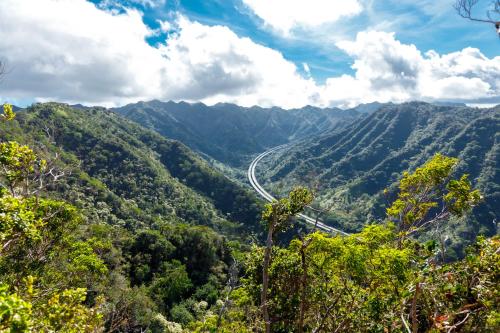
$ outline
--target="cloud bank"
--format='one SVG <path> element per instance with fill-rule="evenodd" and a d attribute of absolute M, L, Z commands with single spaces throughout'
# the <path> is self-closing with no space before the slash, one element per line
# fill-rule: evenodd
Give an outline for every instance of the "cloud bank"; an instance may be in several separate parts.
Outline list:
<path fill-rule="evenodd" d="M 429 51 L 424 54 L 413 45 L 403 44 L 396 40 L 394 33 L 370 31 L 358 33 L 355 40 L 338 42 L 337 46 L 354 59 L 353 67 L 356 75 L 331 78 L 327 80 L 322 94 L 325 103 L 341 103 L 345 100 L 352 104 L 376 100 L 383 102 L 389 101 L 400 102 L 411 100 L 440 100 L 470 102 L 500 103 L 500 57 L 489 59 L 482 54 L 478 49 L 470 48 L 444 55 L 440 55 L 434 51 Z"/>
<path fill-rule="evenodd" d="M 159 33 L 144 25 L 140 11 L 130 9 L 123 13 L 105 11 L 83 0 L 1 0 L 0 5 L 0 59 L 6 63 L 8 73 L 0 83 L 0 100 L 52 100 L 111 106 L 149 99 L 201 101 L 210 104 L 220 102 L 232 102 L 244 105 L 299 107 L 309 104 L 320 106 L 349 106 L 370 101 L 449 100 L 477 103 L 500 103 L 500 57 L 489 59 L 476 49 L 469 48 L 442 56 L 433 51 L 423 53 L 414 46 L 400 43 L 393 33 L 370 31 L 361 32 L 352 40 L 339 42 L 335 45 L 353 58 L 354 74 L 328 78 L 322 85 L 308 75 L 304 78 L 297 65 L 289 61 L 279 52 L 237 35 L 227 27 L 203 25 L 181 16 L 165 25 L 174 30 L 163 43 L 152 47 L 145 39 Z"/>

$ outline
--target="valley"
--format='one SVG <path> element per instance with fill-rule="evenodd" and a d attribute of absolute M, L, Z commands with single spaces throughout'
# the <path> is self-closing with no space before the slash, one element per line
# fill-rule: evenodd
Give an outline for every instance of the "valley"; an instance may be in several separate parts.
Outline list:
<path fill-rule="evenodd" d="M 411 1 L 323 0 L 0 0 L 0 333 L 500 333 L 500 0 L 425 0 Z"/>
<path fill-rule="evenodd" d="M 112 110 L 126 117 L 171 139 L 179 140 L 209 160 L 213 159 L 227 166 L 244 170 L 250 161 L 253 154 L 259 153 L 271 147 L 295 141 L 343 126 L 364 114 L 356 109 L 348 110 L 343 110 L 336 108 L 320 108 L 308 106 L 300 109 L 265 108 L 257 107 L 244 108 L 233 104 L 222 103 L 210 106 L 201 103 L 191 104 L 183 102 L 168 102 L 152 101 L 126 105 Z"/>
<path fill-rule="evenodd" d="M 362 120 L 342 129 L 308 139 L 275 153 L 261 162 L 261 178 L 265 188 L 285 193 L 295 186 L 302 185 L 317 189 L 317 203 L 322 209 L 331 211 L 325 218 L 327 224 L 351 232 L 356 230 L 366 223 L 383 219 L 388 202 L 393 200 L 399 175 L 405 170 L 412 170 L 437 152 L 458 157 L 461 161 L 456 172 L 467 173 L 484 194 L 484 201 L 469 219 L 463 219 L 453 222 L 447 231 L 439 230 L 434 232 L 447 234 L 452 249 L 460 254 L 467 240 L 473 240 L 478 233 L 495 234 L 498 229 L 500 194 L 499 181 L 498 165 L 500 148 L 499 138 L 500 126 L 499 109 L 474 109 L 463 107 L 436 106 L 424 103 L 410 103 L 383 107 Z"/>
<path fill-rule="evenodd" d="M 114 111 L 153 129 L 167 138 L 171 135 L 178 139 L 188 138 L 185 143 L 200 154 L 215 168 L 243 186 L 247 186 L 250 176 L 247 169 L 257 155 L 275 146 L 286 145 L 282 148 L 259 157 L 259 168 L 254 168 L 255 176 L 267 191 L 279 197 L 287 193 L 295 186 L 302 185 L 314 189 L 316 198 L 313 205 L 322 211 L 325 227 L 355 233 L 366 224 L 383 220 L 387 203 L 392 201 L 396 190 L 395 184 L 404 170 L 412 170 L 437 152 L 458 157 L 461 161 L 455 173 L 466 172 L 485 195 L 484 203 L 467 219 L 458 219 L 443 229 L 428 232 L 446 234 L 451 256 L 462 256 L 464 247 L 479 234 L 495 234 L 498 228 L 500 197 L 498 168 L 499 140 L 499 109 L 475 109 L 460 105 L 445 105 L 413 102 L 402 104 L 380 104 L 362 105 L 350 110 L 307 108 L 290 110 L 255 108 L 244 108 L 228 104 L 220 104 L 209 107 L 200 103 L 195 104 L 152 101 L 129 105 Z M 305 123 L 301 120 L 311 114 L 316 115 Z M 270 199 L 270 194 L 260 193 L 265 200 Z"/>
<path fill-rule="evenodd" d="M 281 150 L 286 148 L 286 144 L 281 146 L 275 147 L 257 156 L 252 162 L 249 167 L 247 172 L 248 180 L 256 192 L 266 200 L 270 202 L 276 201 L 277 199 L 263 188 L 259 183 L 255 175 L 255 172 L 258 162 L 268 155 L 275 153 Z M 333 228 L 329 226 L 325 225 L 319 217 L 314 218 L 301 213 L 296 216 L 305 222 L 315 229 L 317 229 L 334 234 L 348 235 L 348 234 L 340 230 Z"/>
<path fill-rule="evenodd" d="M 262 260 L 267 228 L 277 220 L 284 224 L 271 237 L 275 243 L 271 265 L 272 297 L 275 302 L 289 302 L 280 297 L 294 297 L 296 292 L 285 287 L 290 281 L 303 279 L 292 268 L 298 267 L 296 247 L 300 240 L 302 252 L 311 244 L 316 244 L 306 256 L 327 258 L 340 249 L 355 257 L 358 250 L 376 252 L 361 258 L 339 257 L 325 279 L 343 277 L 354 260 L 374 271 L 389 269 L 372 263 L 382 256 L 397 256 L 389 260 L 410 260 L 405 251 L 394 248 L 391 239 L 401 237 L 386 220 L 385 211 L 396 196 L 403 171 L 414 172 L 438 152 L 460 158 L 444 182 L 463 173 L 469 174 L 473 186 L 481 191 L 482 200 L 471 199 L 472 214 L 452 215 L 444 224 L 421 230 L 413 239 L 417 242 L 441 242 L 437 256 L 461 266 L 465 250 L 479 236 L 493 237 L 497 232 L 499 189 L 498 163 L 500 123 L 500 108 L 474 109 L 462 106 L 440 106 L 426 103 L 378 104 L 364 112 L 353 110 L 325 110 L 317 121 L 299 125 L 303 111 L 237 109 L 229 112 L 246 114 L 230 117 L 225 112 L 221 126 L 199 129 L 207 114 L 220 112 L 202 105 L 153 102 L 162 110 L 144 109 L 123 115 L 123 110 L 77 106 L 58 103 L 37 103 L 25 109 L 16 108 L 15 120 L 1 123 L 0 142 L 17 142 L 31 146 L 42 160 L 26 172 L 36 180 L 46 162 L 52 167 L 37 197 L 44 206 L 47 197 L 72 205 L 81 217 L 61 216 L 62 223 L 71 218 L 71 227 L 62 228 L 60 237 L 51 230 L 43 230 L 49 238 L 40 243 L 35 238 L 33 247 L 41 253 L 50 252 L 50 260 L 31 258 L 23 244 L 14 239 L 7 241 L 7 255 L 0 262 L 8 273 L 13 267 L 27 277 L 38 264 L 41 268 L 39 288 L 51 288 L 60 283 L 89 287 L 106 300 L 103 325 L 110 331 L 134 332 L 150 324 L 193 329 L 202 323 L 203 317 L 216 318 L 211 311 L 221 311 L 220 300 L 232 288 L 229 281 L 240 275 L 244 284 L 237 288 L 236 301 L 256 311 Z M 320 291 L 324 272 L 312 265 L 306 278 Z M 265 118 L 267 138 L 255 131 L 252 111 Z M 247 325 L 237 319 L 238 306 L 232 304 L 225 315 L 228 325 Z M 180 126 L 176 120 L 164 130 L 154 127 L 172 120 L 172 114 L 193 118 Z M 166 135 L 179 127 L 179 137 L 199 133 L 185 144 Z M 10 172 L 9 151 L 3 145 L 5 172 Z M 79 318 L 88 322 L 94 308 L 87 308 Z M 10 183 L 11 173 L 4 173 L 3 180 Z M 295 309 L 284 310 L 283 315 L 294 315 Z M 345 300 L 337 311 L 341 311 L 351 301 Z M 421 254 L 413 254 L 411 260 L 421 260 Z M 56 174 L 62 175 L 55 181 L 49 181 Z M 384 273 L 382 277 L 392 279 L 396 277 Z M 341 283 L 353 283 L 353 276 Z M 42 308 L 35 316 L 45 316 Z"/>

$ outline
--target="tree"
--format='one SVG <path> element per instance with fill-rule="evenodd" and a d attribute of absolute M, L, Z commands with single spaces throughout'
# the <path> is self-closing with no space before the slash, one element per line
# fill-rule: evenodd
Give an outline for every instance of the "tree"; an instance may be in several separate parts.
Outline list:
<path fill-rule="evenodd" d="M 452 215 L 460 216 L 469 211 L 480 202 L 482 198 L 478 190 L 473 190 L 467 174 L 462 175 L 459 179 L 451 179 L 452 173 L 458 162 L 456 158 L 447 157 L 440 154 L 436 155 L 412 173 L 404 172 L 399 185 L 400 191 L 397 198 L 387 210 L 387 216 L 398 225 L 400 243 L 408 236 L 418 231 L 447 219 Z"/>
<path fill-rule="evenodd" d="M 178 261 L 174 260 L 170 263 L 164 263 L 165 268 L 162 268 L 162 273 L 155 276 L 150 287 L 151 298 L 158 304 L 158 306 L 162 311 L 167 312 L 171 308 L 173 304 L 179 302 L 193 286 L 185 267 Z"/>
<path fill-rule="evenodd" d="M 228 279 L 226 285 L 226 296 L 224 300 L 220 306 L 219 312 L 217 318 L 216 327 L 216 331 L 220 328 L 222 321 L 223 315 L 225 314 L 232 292 L 236 289 L 238 284 L 238 280 L 239 262 L 233 258 L 233 261 L 229 269 L 228 274 Z"/>
<path fill-rule="evenodd" d="M 298 187 L 291 191 L 288 198 L 284 198 L 265 205 L 262 217 L 263 221 L 267 224 L 268 232 L 263 262 L 262 283 L 261 302 L 261 306 L 266 329 L 266 333 L 271 332 L 271 323 L 268 310 L 268 300 L 269 266 L 271 259 L 271 255 L 273 243 L 273 238 L 276 233 L 286 230 L 290 225 L 291 218 L 303 210 L 308 205 L 312 202 L 313 196 L 311 192 L 305 188 Z"/>
<path fill-rule="evenodd" d="M 52 294 L 50 298 L 45 298 L 39 299 L 41 291 L 34 285 L 35 279 L 30 277 L 25 280 L 25 285 L 22 291 L 10 292 L 8 285 L 0 284 L 0 332 L 49 332 L 88 333 L 101 332 L 102 322 L 102 316 L 99 312 L 99 306 L 89 308 L 83 304 L 86 298 L 86 290 L 82 288 L 59 290 Z"/>
<path fill-rule="evenodd" d="M 500 0 L 491 0 L 489 8 L 486 12 L 486 17 L 480 17 L 474 16 L 473 11 L 476 6 L 480 3 L 480 0 L 457 0 L 454 6 L 458 14 L 464 18 L 477 22 L 487 23 L 495 25 L 495 26 L 500 37 Z"/>
<path fill-rule="evenodd" d="M 3 105 L 3 113 L 1 116 L 3 121 L 10 121 L 14 119 L 15 118 L 15 114 L 13 111 L 12 105 L 6 103 L 6 104 Z M 0 62 L 0 76 L 1 74 L 1 69 L 2 65 Z"/>
<path fill-rule="evenodd" d="M 411 320 L 413 332 L 426 332 L 430 331 L 445 332 L 498 332 L 500 324 L 500 238 L 497 236 L 490 239 L 480 237 L 475 245 L 469 248 L 466 258 L 450 264 L 438 265 L 431 261 L 421 261 L 423 265 L 412 268 L 414 277 L 408 284 L 407 292 L 402 299 L 403 307 Z"/>
<path fill-rule="evenodd" d="M 56 166 L 57 162 L 57 153 L 55 158 L 50 160 L 42 158 L 35 153 L 33 149 L 26 145 L 22 145 L 15 141 L 0 142 L 0 186 L 2 190 L 8 191 L 11 196 L 16 197 L 27 197 L 38 194 L 45 189 L 48 184 L 57 181 L 62 177 L 66 175 L 66 171 L 59 170 Z M 1 119 L 4 121 L 11 121 L 15 119 L 15 114 L 10 104 L 4 104 Z"/>

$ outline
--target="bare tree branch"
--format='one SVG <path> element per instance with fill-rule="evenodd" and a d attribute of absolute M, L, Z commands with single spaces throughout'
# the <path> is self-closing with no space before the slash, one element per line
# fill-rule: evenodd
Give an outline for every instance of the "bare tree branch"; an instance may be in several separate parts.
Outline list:
<path fill-rule="evenodd" d="M 486 12 L 486 17 L 479 17 L 474 15 L 473 11 L 480 2 L 480 0 L 456 0 L 454 7 L 458 14 L 462 17 L 472 21 L 485 23 L 494 24 L 500 36 L 500 0 L 495 0 L 491 1 L 490 8 Z"/>

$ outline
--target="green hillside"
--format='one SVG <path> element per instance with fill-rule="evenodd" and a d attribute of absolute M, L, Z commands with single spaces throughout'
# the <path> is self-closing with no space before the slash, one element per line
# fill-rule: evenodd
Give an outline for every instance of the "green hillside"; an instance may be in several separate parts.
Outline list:
<path fill-rule="evenodd" d="M 166 317 L 182 324 L 194 320 L 193 306 L 201 301 L 212 307 L 220 296 L 234 252 L 262 233 L 259 223 L 261 207 L 255 196 L 208 166 L 204 161 L 179 142 L 167 139 L 102 108 L 72 108 L 63 104 L 45 103 L 18 110 L 14 120 L 0 123 L 0 140 L 2 144 L 1 207 L 0 303 L 3 311 L 0 315 L 0 330 L 13 325 L 23 331 L 25 316 L 51 319 L 47 322 L 39 320 L 30 324 L 35 331 L 80 332 L 93 332 L 92 327 L 102 327 L 109 332 L 139 332 L 152 325 L 162 325 Z M 18 294 L 5 294 L 5 285 L 20 287 Z M 33 161 L 28 147 L 7 144 L 14 141 L 32 148 L 37 157 Z M 17 177 L 30 186 L 12 185 Z M 20 295 L 32 304 L 17 300 Z M 34 298 L 31 289 L 40 294 Z M 53 176 L 60 177 L 54 183 Z"/>
<path fill-rule="evenodd" d="M 61 153 L 61 166 L 70 176 L 61 179 L 52 190 L 65 199 L 85 209 L 88 216 L 95 216 L 104 221 L 132 229 L 166 222 L 173 223 L 179 222 L 209 226 L 221 232 L 233 234 L 254 229 L 258 220 L 259 208 L 255 196 L 212 169 L 185 146 L 179 142 L 166 139 L 102 108 L 78 109 L 55 103 L 35 105 L 17 114 L 17 121 L 6 125 L 1 135 L 4 140 L 13 140 L 38 146 L 45 146 L 44 150 Z"/>
<path fill-rule="evenodd" d="M 359 230 L 364 223 L 385 217 L 386 203 L 394 200 L 395 185 L 403 171 L 415 169 L 437 152 L 461 159 L 456 173 L 468 173 L 471 179 L 484 194 L 484 202 L 474 210 L 473 217 L 467 221 L 457 221 L 451 232 L 458 242 L 464 239 L 473 240 L 477 234 L 493 235 L 498 231 L 496 223 L 500 217 L 500 177 L 499 173 L 500 149 L 500 108 L 487 109 L 441 106 L 415 102 L 398 105 L 387 105 L 375 113 L 340 130 L 319 137 L 306 140 L 263 161 L 259 168 L 263 172 L 260 178 L 268 181 L 267 187 L 273 189 L 280 188 L 284 191 L 297 184 L 319 184 L 319 200 L 324 208 L 329 207 L 332 212 L 327 220 L 350 231 Z M 390 189 L 387 195 L 383 193 L 384 188 Z"/>

